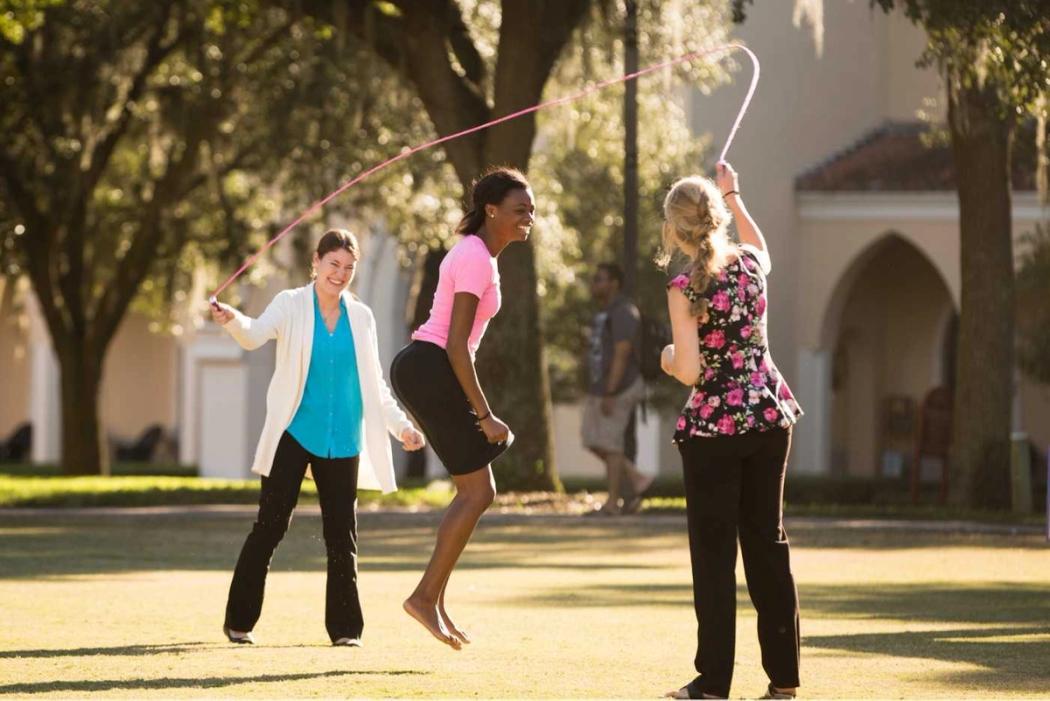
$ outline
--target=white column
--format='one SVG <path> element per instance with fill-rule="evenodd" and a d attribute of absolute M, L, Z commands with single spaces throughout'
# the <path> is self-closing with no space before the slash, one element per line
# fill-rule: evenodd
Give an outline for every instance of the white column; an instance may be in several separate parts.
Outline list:
<path fill-rule="evenodd" d="M 196 331 L 192 331 L 180 339 L 179 367 L 178 416 L 177 426 L 179 453 L 178 457 L 180 464 L 189 465 L 197 463 L 196 426 L 195 416 L 198 409 L 197 384 L 194 372 L 194 357 L 193 346 L 197 339 Z"/>
<path fill-rule="evenodd" d="M 355 278 L 354 291 L 372 310 L 377 325 L 377 343 L 383 375 L 389 384 L 389 366 L 395 355 L 408 341 L 405 315 L 409 292 L 412 282 L 412 272 L 401 267 L 397 254 L 398 241 L 379 226 L 372 228 L 362 239 L 362 260 Z M 426 477 L 444 477 L 446 473 L 440 461 L 428 446 L 426 462 Z M 408 455 L 397 441 L 393 441 L 393 456 L 396 474 L 403 475 L 406 469 Z"/>
<path fill-rule="evenodd" d="M 811 474 L 828 474 L 830 470 L 830 449 L 831 443 L 830 422 L 831 374 L 831 359 L 829 351 L 800 348 L 798 352 L 798 384 L 792 388 L 805 413 L 793 431 L 791 464 L 793 469 L 800 473 Z"/>
<path fill-rule="evenodd" d="M 235 479 L 249 477 L 254 448 L 261 426 L 251 408 L 258 400 L 260 391 L 264 403 L 266 386 L 253 388 L 251 368 L 245 353 L 226 333 L 216 328 L 202 328 L 182 349 L 182 402 L 180 422 L 180 458 L 185 463 L 198 463 L 200 476 Z M 265 348 L 255 352 L 266 354 Z"/>
<path fill-rule="evenodd" d="M 605 475 L 604 464 L 584 447 L 581 440 L 581 430 L 583 407 L 582 401 L 572 403 L 554 404 L 552 408 L 553 414 L 552 419 L 555 462 L 561 477 L 600 477 Z"/>
<path fill-rule="evenodd" d="M 638 450 L 636 464 L 641 473 L 651 476 L 657 476 L 663 467 L 660 463 L 660 445 L 662 440 L 670 440 L 663 433 L 660 415 L 654 407 L 647 407 L 645 421 L 642 420 L 641 411 L 637 416 L 637 444 Z"/>
<path fill-rule="evenodd" d="M 60 370 L 47 327 L 34 292 L 26 294 L 27 310 L 30 322 L 29 339 L 30 370 L 31 374 L 29 410 L 32 427 L 32 438 L 31 461 L 35 463 L 57 463 L 61 456 L 61 419 Z"/>
<path fill-rule="evenodd" d="M 397 254 L 398 241 L 382 230 L 372 230 L 362 244 L 363 248 L 363 259 L 359 267 L 354 285 L 355 292 L 372 310 L 376 319 L 379 353 L 385 374 L 393 357 L 407 341 L 408 333 L 405 322 L 405 315 L 409 292 L 412 282 L 412 272 L 401 268 Z"/>
<path fill-rule="evenodd" d="M 238 479 L 248 477 L 252 454 L 246 449 L 250 438 L 246 429 L 246 403 L 248 380 L 247 368 L 237 361 L 227 361 L 211 358 L 200 363 L 198 372 L 202 401 L 198 417 L 199 474 L 203 477 Z"/>

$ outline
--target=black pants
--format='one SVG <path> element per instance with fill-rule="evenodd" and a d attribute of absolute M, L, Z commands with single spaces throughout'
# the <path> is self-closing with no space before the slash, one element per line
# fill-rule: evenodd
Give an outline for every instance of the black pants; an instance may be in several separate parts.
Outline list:
<path fill-rule="evenodd" d="M 799 686 L 799 617 L 797 592 L 790 566 L 789 542 L 782 524 L 783 489 L 791 432 L 783 428 L 734 436 L 694 438 L 679 444 L 683 464 L 695 610 L 699 626 L 695 666 L 700 675 L 689 685 L 692 697 L 704 693 L 728 697 L 734 666 L 736 615 L 736 583 L 735 572 L 738 534 L 749 594 L 758 614 L 758 631 L 763 667 L 773 685 L 782 688 Z"/>
<path fill-rule="evenodd" d="M 289 526 L 308 463 L 316 482 L 322 514 L 323 532 L 327 553 L 326 628 L 332 642 L 343 637 L 360 637 L 363 629 L 363 618 L 357 589 L 357 549 L 356 496 L 359 457 L 332 459 L 319 458 L 309 453 L 286 431 L 280 440 L 270 475 L 262 478 L 258 517 L 242 548 L 231 583 L 225 617 L 225 625 L 236 631 L 252 631 L 259 618 L 263 602 L 265 581 L 273 554 Z"/>

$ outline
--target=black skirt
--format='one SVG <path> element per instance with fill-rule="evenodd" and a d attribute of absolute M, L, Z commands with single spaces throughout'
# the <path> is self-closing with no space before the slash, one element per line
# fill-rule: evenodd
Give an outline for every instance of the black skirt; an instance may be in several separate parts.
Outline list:
<path fill-rule="evenodd" d="M 454 372 L 444 349 L 432 343 L 415 340 L 401 350 L 392 361 L 390 376 L 392 388 L 403 406 L 412 414 L 435 452 L 451 475 L 464 475 L 486 467 L 507 449 L 508 442 L 489 443 L 478 423 L 477 418 Z"/>

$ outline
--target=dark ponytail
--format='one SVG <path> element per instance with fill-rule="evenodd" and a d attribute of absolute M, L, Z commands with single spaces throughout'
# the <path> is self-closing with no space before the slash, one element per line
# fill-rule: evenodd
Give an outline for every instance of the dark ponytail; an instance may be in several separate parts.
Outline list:
<path fill-rule="evenodd" d="M 471 205 L 455 229 L 456 233 L 464 235 L 475 235 L 485 222 L 485 205 L 499 205 L 510 191 L 516 189 L 529 189 L 530 185 L 524 175 L 519 170 L 507 167 L 494 167 L 485 172 L 482 177 L 474 182 L 471 195 Z"/>

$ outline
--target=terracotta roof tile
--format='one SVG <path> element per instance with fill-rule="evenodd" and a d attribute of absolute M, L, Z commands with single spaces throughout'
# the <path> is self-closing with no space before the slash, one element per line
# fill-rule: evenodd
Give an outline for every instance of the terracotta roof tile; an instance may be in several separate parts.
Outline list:
<path fill-rule="evenodd" d="M 861 137 L 858 141 L 796 178 L 795 188 L 801 191 L 947 191 L 956 189 L 952 156 L 946 133 L 938 135 L 928 124 L 887 122 Z M 1035 154 L 1034 125 L 1026 124 L 1015 134 L 1012 173 L 1013 190 L 1035 190 Z"/>

